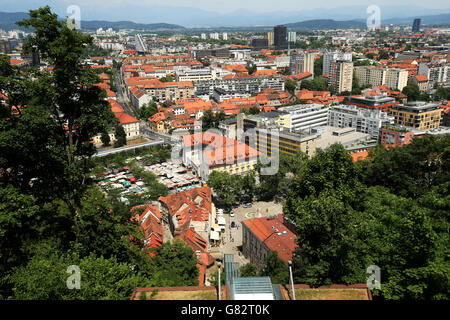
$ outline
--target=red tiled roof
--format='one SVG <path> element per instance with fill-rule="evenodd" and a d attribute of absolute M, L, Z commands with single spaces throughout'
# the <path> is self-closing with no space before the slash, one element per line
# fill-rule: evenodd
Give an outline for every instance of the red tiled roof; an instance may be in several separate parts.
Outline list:
<path fill-rule="evenodd" d="M 163 197 L 159 197 L 158 200 L 166 205 L 171 216 L 176 216 L 179 228 L 182 229 L 189 225 L 190 221 L 208 221 L 211 210 L 211 189 L 208 187 L 199 187 Z"/>
<path fill-rule="evenodd" d="M 123 112 L 118 112 L 116 113 L 115 114 L 116 118 L 118 119 L 121 124 L 126 124 L 139 122 L 137 119 Z"/>
<path fill-rule="evenodd" d="M 424 75 L 420 74 L 422 75 L 415 75 L 416 80 L 419 82 L 424 82 L 428 81 L 428 78 Z"/>
<path fill-rule="evenodd" d="M 277 252 L 280 259 L 286 262 L 292 259 L 292 254 L 297 246 L 296 241 L 296 235 L 283 224 L 283 214 L 279 214 L 273 219 L 268 219 L 268 217 L 256 218 L 249 219 L 242 222 L 254 235 L 266 245 L 269 249 Z M 280 236 L 279 233 L 283 233 Z"/>

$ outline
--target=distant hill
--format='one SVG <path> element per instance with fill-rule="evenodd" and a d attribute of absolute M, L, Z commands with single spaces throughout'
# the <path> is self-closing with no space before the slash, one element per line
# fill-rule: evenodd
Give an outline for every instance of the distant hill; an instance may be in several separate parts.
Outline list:
<path fill-rule="evenodd" d="M 416 18 L 420 18 L 421 20 L 421 24 L 432 25 L 450 24 L 450 13 L 445 13 L 443 14 L 433 15 L 421 16 L 417 16 L 405 18 L 395 18 L 383 20 L 382 21 L 383 24 L 398 24 L 407 25 L 411 24 L 412 25 L 414 19 Z"/>
<path fill-rule="evenodd" d="M 330 19 L 314 19 L 316 20 L 311 20 L 293 23 L 285 24 L 286 27 L 290 29 L 296 30 L 309 29 L 307 30 L 316 29 L 348 29 L 355 28 L 365 29 L 366 25 L 364 22 L 355 20 L 345 21 L 337 21 Z"/>
<path fill-rule="evenodd" d="M 13 29 L 26 30 L 26 29 L 15 24 L 15 22 L 20 21 L 24 19 L 29 18 L 29 14 L 24 12 L 14 12 L 12 13 L 0 12 L 0 29 L 2 29 L 8 31 Z"/>
<path fill-rule="evenodd" d="M 96 30 L 100 28 L 106 29 L 111 28 L 117 31 L 121 29 L 152 30 L 175 30 L 184 29 L 184 27 L 179 25 L 163 23 L 152 23 L 148 24 L 136 23 L 129 21 L 120 21 L 116 22 L 104 21 L 82 21 L 81 24 L 82 29 L 89 30 Z M 0 12 L 0 29 L 8 31 L 14 29 L 25 30 L 27 29 L 17 26 L 15 22 L 25 19 L 29 18 L 29 14 L 24 12 L 6 13 L 8 12 Z"/>
<path fill-rule="evenodd" d="M 177 30 L 184 29 L 184 27 L 179 25 L 163 23 L 156 23 L 146 24 L 136 23 L 129 21 L 120 21 L 116 22 L 102 21 L 81 21 L 81 28 L 87 30 L 96 30 L 100 28 L 106 29 L 111 28 L 116 31 L 120 29 L 125 29 L 148 30 Z"/>

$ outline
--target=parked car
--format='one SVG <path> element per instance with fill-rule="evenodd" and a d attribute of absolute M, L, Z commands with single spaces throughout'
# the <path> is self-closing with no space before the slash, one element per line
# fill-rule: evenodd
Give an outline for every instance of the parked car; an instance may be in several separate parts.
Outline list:
<path fill-rule="evenodd" d="M 230 211 L 230 217 L 234 217 L 234 212 L 232 211 Z"/>
<path fill-rule="evenodd" d="M 251 208 L 252 207 L 252 203 L 247 203 L 243 205 L 243 208 Z"/>
<path fill-rule="evenodd" d="M 233 220 L 231 223 L 231 228 L 234 228 L 235 227 L 235 223 Z"/>

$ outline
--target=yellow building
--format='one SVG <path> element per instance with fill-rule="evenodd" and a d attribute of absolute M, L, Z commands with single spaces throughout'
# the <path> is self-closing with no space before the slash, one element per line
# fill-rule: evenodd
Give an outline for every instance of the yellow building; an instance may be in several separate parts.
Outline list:
<path fill-rule="evenodd" d="M 410 102 L 404 105 L 402 104 L 398 105 L 391 108 L 390 113 L 395 119 L 395 124 L 415 128 L 421 130 L 425 130 L 429 129 L 438 128 L 440 124 L 442 116 L 442 108 L 437 104 L 428 103 L 424 102 Z"/>
<path fill-rule="evenodd" d="M 303 135 L 280 130 L 277 134 L 271 134 L 270 130 L 260 128 L 256 128 L 256 142 L 258 151 L 270 157 L 272 154 L 272 148 L 278 146 L 279 150 L 279 153 L 294 156 L 300 151 L 304 152 L 309 156 L 315 155 L 317 135 Z"/>

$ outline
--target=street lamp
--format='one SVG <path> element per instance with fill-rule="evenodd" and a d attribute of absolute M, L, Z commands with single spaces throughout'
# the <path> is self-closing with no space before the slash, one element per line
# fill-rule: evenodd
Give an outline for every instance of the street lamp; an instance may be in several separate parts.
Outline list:
<path fill-rule="evenodd" d="M 218 299 L 221 300 L 221 279 L 220 274 L 221 276 L 221 269 L 220 271 L 221 266 L 221 262 L 219 260 L 218 262 L 218 288 L 219 286 L 218 293 Z"/>
<path fill-rule="evenodd" d="M 290 276 L 291 287 L 293 298 L 293 300 L 297 300 L 295 298 L 295 293 L 293 280 L 292 267 L 292 261 L 290 260 L 288 261 Z"/>

